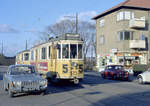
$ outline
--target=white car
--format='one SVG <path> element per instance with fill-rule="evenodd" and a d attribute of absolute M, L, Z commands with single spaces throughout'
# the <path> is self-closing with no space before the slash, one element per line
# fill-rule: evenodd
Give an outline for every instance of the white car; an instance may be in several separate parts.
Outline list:
<path fill-rule="evenodd" d="M 146 83 L 150 83 L 150 68 L 145 72 L 143 73 L 138 75 L 137 78 L 139 83 L 142 84 Z"/>
<path fill-rule="evenodd" d="M 99 69 L 99 72 L 101 72 L 105 70 L 105 66 L 101 66 Z"/>

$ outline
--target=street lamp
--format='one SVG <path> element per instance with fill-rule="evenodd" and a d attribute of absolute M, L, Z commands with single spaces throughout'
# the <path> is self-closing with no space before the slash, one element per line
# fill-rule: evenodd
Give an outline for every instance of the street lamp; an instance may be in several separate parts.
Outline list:
<path fill-rule="evenodd" d="M 76 13 L 76 16 L 65 16 L 63 17 L 72 18 L 76 18 L 76 34 L 78 34 L 78 13 Z"/>

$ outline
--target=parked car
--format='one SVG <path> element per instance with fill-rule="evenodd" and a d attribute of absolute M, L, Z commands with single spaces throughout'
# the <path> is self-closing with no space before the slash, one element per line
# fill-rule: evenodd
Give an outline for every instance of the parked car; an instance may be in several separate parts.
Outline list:
<path fill-rule="evenodd" d="M 150 67 L 148 70 L 138 75 L 137 77 L 139 84 L 150 83 Z"/>
<path fill-rule="evenodd" d="M 47 87 L 47 80 L 43 78 L 39 75 L 38 75 L 36 70 L 34 66 L 30 65 L 12 65 L 8 67 L 8 72 L 3 76 L 4 88 L 7 92 L 8 91 L 9 96 L 12 97 L 15 95 L 13 94 L 20 93 L 37 92 L 45 92 L 45 91 Z"/>
<path fill-rule="evenodd" d="M 110 65 L 106 66 L 104 71 L 101 72 L 102 79 L 103 78 L 107 78 L 116 79 L 129 80 L 129 72 L 125 71 L 122 65 Z"/>
<path fill-rule="evenodd" d="M 105 67 L 106 66 L 101 66 L 98 71 L 101 73 L 103 70 L 104 72 Z"/>

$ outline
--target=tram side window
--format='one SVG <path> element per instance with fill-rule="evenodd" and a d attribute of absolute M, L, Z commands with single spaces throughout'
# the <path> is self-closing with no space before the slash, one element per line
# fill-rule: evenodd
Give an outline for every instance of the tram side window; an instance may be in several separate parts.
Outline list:
<path fill-rule="evenodd" d="M 51 46 L 49 46 L 49 53 L 48 54 L 50 60 L 51 54 Z"/>
<path fill-rule="evenodd" d="M 63 44 L 62 47 L 62 58 L 69 58 L 69 45 L 67 44 Z"/>
<path fill-rule="evenodd" d="M 46 48 L 44 46 L 42 49 L 42 54 L 41 52 L 42 56 L 41 55 L 42 59 L 46 59 Z"/>
<path fill-rule="evenodd" d="M 31 60 L 34 60 L 34 51 L 32 51 L 31 54 Z"/>
<path fill-rule="evenodd" d="M 70 57 L 74 59 L 75 58 L 77 58 L 77 45 L 75 44 L 71 44 L 70 47 Z"/>
<path fill-rule="evenodd" d="M 24 60 L 27 61 L 29 60 L 29 53 L 25 53 L 24 56 Z"/>
<path fill-rule="evenodd" d="M 61 45 L 58 44 L 57 47 L 58 53 L 58 57 L 60 60 L 61 56 Z"/>
<path fill-rule="evenodd" d="M 21 60 L 23 61 L 23 53 L 21 56 Z"/>
<path fill-rule="evenodd" d="M 78 47 L 78 58 L 80 59 L 84 58 L 82 56 L 82 44 L 79 44 Z"/>

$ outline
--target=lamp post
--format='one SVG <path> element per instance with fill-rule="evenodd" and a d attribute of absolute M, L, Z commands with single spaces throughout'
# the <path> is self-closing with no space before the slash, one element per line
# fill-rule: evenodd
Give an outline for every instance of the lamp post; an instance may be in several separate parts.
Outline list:
<path fill-rule="evenodd" d="M 63 17 L 72 18 L 76 18 L 76 34 L 78 34 L 78 13 L 76 13 L 76 16 L 65 16 Z"/>

